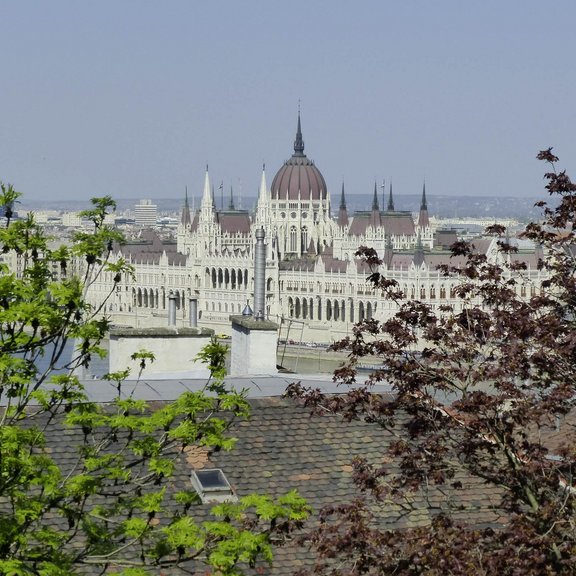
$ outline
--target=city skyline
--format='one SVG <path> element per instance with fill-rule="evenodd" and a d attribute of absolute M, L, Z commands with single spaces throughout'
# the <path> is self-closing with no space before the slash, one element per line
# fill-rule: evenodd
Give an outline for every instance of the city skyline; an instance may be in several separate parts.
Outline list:
<path fill-rule="evenodd" d="M 575 163 L 571 136 L 576 124 L 570 97 L 574 92 L 570 44 L 576 6 L 565 0 L 547 6 L 533 1 L 485 2 L 479 6 L 443 0 L 433 6 L 416 2 L 399 5 L 372 1 L 354 5 L 334 1 L 329 10 L 316 3 L 294 7 L 263 2 L 195 4 L 176 0 L 167 5 L 130 0 L 83 5 L 67 0 L 47 3 L 5 1 L 0 8 L 4 29 L 0 42 L 3 77 L 0 153 L 0 179 L 14 184 L 27 201 L 79 199 L 108 194 L 116 198 L 179 198 L 187 185 L 191 195 L 199 196 L 206 162 L 214 182 L 247 197 L 256 195 L 263 162 L 270 180 L 290 155 L 300 106 L 306 153 L 322 170 L 334 202 L 344 179 L 347 195 L 369 194 L 375 180 L 393 181 L 398 196 L 418 194 L 425 179 L 430 195 L 544 196 L 541 165 L 534 159 L 538 150 L 552 145 L 570 174 Z"/>

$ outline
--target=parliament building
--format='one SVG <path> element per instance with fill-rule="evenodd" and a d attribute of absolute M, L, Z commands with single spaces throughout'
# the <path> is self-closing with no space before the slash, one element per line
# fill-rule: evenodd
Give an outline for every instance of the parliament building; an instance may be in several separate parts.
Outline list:
<path fill-rule="evenodd" d="M 397 310 L 397 303 L 387 300 L 366 281 L 372 271 L 355 254 L 360 245 L 374 248 L 383 262 L 379 270 L 386 277 L 395 279 L 406 296 L 426 302 L 435 307 L 449 303 L 457 308 L 463 305 L 453 292 L 454 280 L 438 272 L 437 266 L 450 260 L 449 246 L 457 239 L 454 231 L 431 228 L 424 187 L 418 215 L 395 209 L 391 188 L 386 206 L 380 206 L 376 186 L 370 210 L 348 214 L 344 186 L 334 195 L 328 190 L 323 175 L 305 152 L 299 115 L 292 156 L 277 170 L 269 187 L 266 172 L 262 170 L 258 199 L 254 213 L 235 208 L 232 196 L 227 210 L 217 210 L 208 167 L 206 171 L 200 208 L 192 213 L 186 196 L 175 241 L 162 241 L 152 229 L 143 231 L 138 239 L 120 246 L 112 258 L 125 258 L 135 269 L 135 278 L 126 276 L 106 303 L 106 311 L 114 322 L 136 326 L 166 325 L 169 298 L 176 299 L 177 325 L 188 326 L 191 322 L 191 308 L 196 312 L 198 325 L 213 328 L 219 333 L 229 333 L 229 316 L 240 314 L 253 303 L 255 230 L 264 228 L 267 254 L 266 269 L 266 316 L 281 325 L 281 335 L 308 342 L 331 342 L 349 333 L 354 323 L 369 318 L 386 319 Z M 538 252 L 534 247 L 522 246 L 515 257 L 527 263 L 526 281 L 517 284 L 527 297 L 539 288 L 540 274 L 537 268 Z M 95 305 L 100 304 L 113 287 L 112 275 L 104 273 L 90 286 L 89 299 Z M 474 241 L 475 249 L 493 258 L 499 257 L 495 238 L 480 238 Z"/>

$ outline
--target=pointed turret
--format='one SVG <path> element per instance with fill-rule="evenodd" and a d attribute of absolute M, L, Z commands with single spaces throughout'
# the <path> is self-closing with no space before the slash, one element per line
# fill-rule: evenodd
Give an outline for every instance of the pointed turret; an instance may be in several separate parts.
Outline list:
<path fill-rule="evenodd" d="M 269 206 L 269 196 L 268 192 L 265 171 L 265 164 L 263 164 L 261 179 L 259 190 L 258 201 L 258 208 L 266 206 Z"/>
<path fill-rule="evenodd" d="M 311 238 L 309 245 L 308 246 L 307 253 L 311 256 L 317 255 L 316 254 L 316 249 L 313 238 L 312 240 Z"/>
<path fill-rule="evenodd" d="M 201 204 L 200 212 L 200 216 L 203 222 L 207 222 L 214 221 L 215 217 L 215 208 L 213 188 L 210 183 L 209 173 L 207 164 L 206 169 L 203 193 Z"/>
<path fill-rule="evenodd" d="M 348 217 L 345 197 L 344 182 L 342 184 L 341 198 L 338 215 L 337 224 L 341 227 L 348 226 L 349 222 L 349 218 Z"/>
<path fill-rule="evenodd" d="M 296 137 L 294 143 L 294 156 L 304 156 L 304 143 L 301 128 L 301 124 L 300 111 L 298 111 L 298 117 L 297 130 Z"/>
<path fill-rule="evenodd" d="M 374 186 L 374 190 L 373 197 L 372 208 L 369 221 L 369 225 L 376 228 L 381 226 L 381 217 L 379 208 L 377 188 L 377 184 L 375 181 Z"/>
<path fill-rule="evenodd" d="M 188 196 L 187 186 L 186 185 L 185 192 L 185 200 L 181 215 L 181 224 L 184 226 L 189 226 L 191 223 L 191 218 L 189 205 Z"/>
<path fill-rule="evenodd" d="M 385 265 L 389 268 L 391 267 L 394 254 L 393 244 L 391 236 L 388 233 L 386 236 L 386 241 L 384 253 L 384 261 Z"/>
<path fill-rule="evenodd" d="M 256 223 L 266 228 L 270 225 L 271 215 L 271 209 L 270 196 L 267 185 L 265 170 L 265 164 L 263 164 L 261 179 L 258 196 L 256 212 Z"/>
<path fill-rule="evenodd" d="M 388 203 L 387 207 L 387 211 L 392 212 L 395 210 L 394 205 L 392 187 L 392 180 L 390 180 L 389 193 Z"/>
<path fill-rule="evenodd" d="M 212 206 L 213 201 L 210 182 L 208 165 L 206 165 L 206 168 L 204 184 L 202 200 L 201 206 L 203 207 L 208 206 Z"/>
<path fill-rule="evenodd" d="M 413 261 L 415 266 L 420 266 L 424 261 L 424 249 L 421 238 L 420 232 L 418 232 L 416 245 L 414 253 Z"/>
<path fill-rule="evenodd" d="M 373 201 L 372 205 L 372 209 L 373 211 L 375 210 L 379 211 L 379 207 L 377 191 L 377 184 L 375 180 L 374 186 Z"/>
<path fill-rule="evenodd" d="M 423 186 L 422 198 L 419 215 L 418 222 L 418 227 L 422 228 L 426 228 L 430 226 L 429 216 L 428 213 L 426 195 L 425 183 L 424 181 Z"/>

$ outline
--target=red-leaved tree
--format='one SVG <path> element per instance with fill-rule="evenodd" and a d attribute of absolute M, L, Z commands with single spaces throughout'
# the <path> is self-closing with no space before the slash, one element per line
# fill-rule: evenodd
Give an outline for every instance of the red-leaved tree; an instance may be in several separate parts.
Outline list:
<path fill-rule="evenodd" d="M 357 253 L 373 268 L 370 280 L 384 297 L 398 302 L 399 311 L 389 320 L 368 319 L 356 325 L 352 334 L 334 348 L 349 351 L 349 364 L 335 375 L 344 382 L 355 381 L 355 365 L 360 357 L 377 357 L 382 365 L 365 385 L 342 395 L 328 396 L 293 385 L 289 391 L 317 411 L 339 413 L 346 419 L 363 419 L 389 431 L 390 442 L 382 448 L 381 461 L 354 460 L 358 497 L 350 503 L 337 503 L 322 512 L 319 524 L 307 536 L 306 544 L 317 550 L 315 574 L 474 575 L 576 574 L 576 438 L 572 415 L 576 394 L 576 185 L 555 167 L 558 160 L 549 149 L 537 155 L 550 166 L 546 188 L 555 201 L 538 203 L 543 209 L 543 222 L 528 224 L 521 237 L 535 243 L 544 280 L 535 285 L 524 261 L 516 256 L 515 249 L 507 239 L 499 241 L 500 256 L 492 259 L 474 249 L 473 243 L 459 242 L 453 246 L 451 264 L 441 267 L 444 275 L 458 279 L 458 305 L 437 306 L 404 297 L 396 281 L 388 279 L 375 250 L 363 246 Z M 429 510 L 425 521 L 401 522 L 417 508 Z M 384 380 L 392 386 L 393 394 L 380 395 L 373 386 Z M 487 232 L 505 238 L 503 227 L 493 225 Z M 481 503 L 469 500 L 471 485 L 481 497 Z"/>

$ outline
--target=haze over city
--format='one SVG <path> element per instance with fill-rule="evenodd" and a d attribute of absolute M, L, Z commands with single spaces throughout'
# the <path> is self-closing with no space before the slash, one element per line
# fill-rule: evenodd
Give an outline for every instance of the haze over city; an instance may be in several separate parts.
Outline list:
<path fill-rule="evenodd" d="M 568 0 L 546 3 L 529 0 L 469 2 L 318 2 L 289 4 L 263 1 L 202 3 L 177 0 L 162 3 L 139 0 L 89 3 L 62 0 L 25 2 L 5 0 L 0 6 L 0 58 L 2 74 L 0 129 L 0 179 L 14 184 L 27 201 L 81 199 L 106 193 L 118 198 L 179 198 L 188 192 L 199 199 L 206 163 L 214 182 L 245 196 L 256 196 L 262 163 L 266 163 L 269 179 L 291 154 L 299 106 L 306 152 L 321 170 L 334 197 L 345 180 L 347 195 L 370 193 L 374 181 L 393 180 L 395 195 L 420 193 L 424 179 L 430 195 L 543 196 L 542 166 L 534 159 L 538 150 L 553 145 L 567 171 L 575 173 L 573 97 L 576 85 L 573 69 L 573 33 L 576 5 Z"/>

